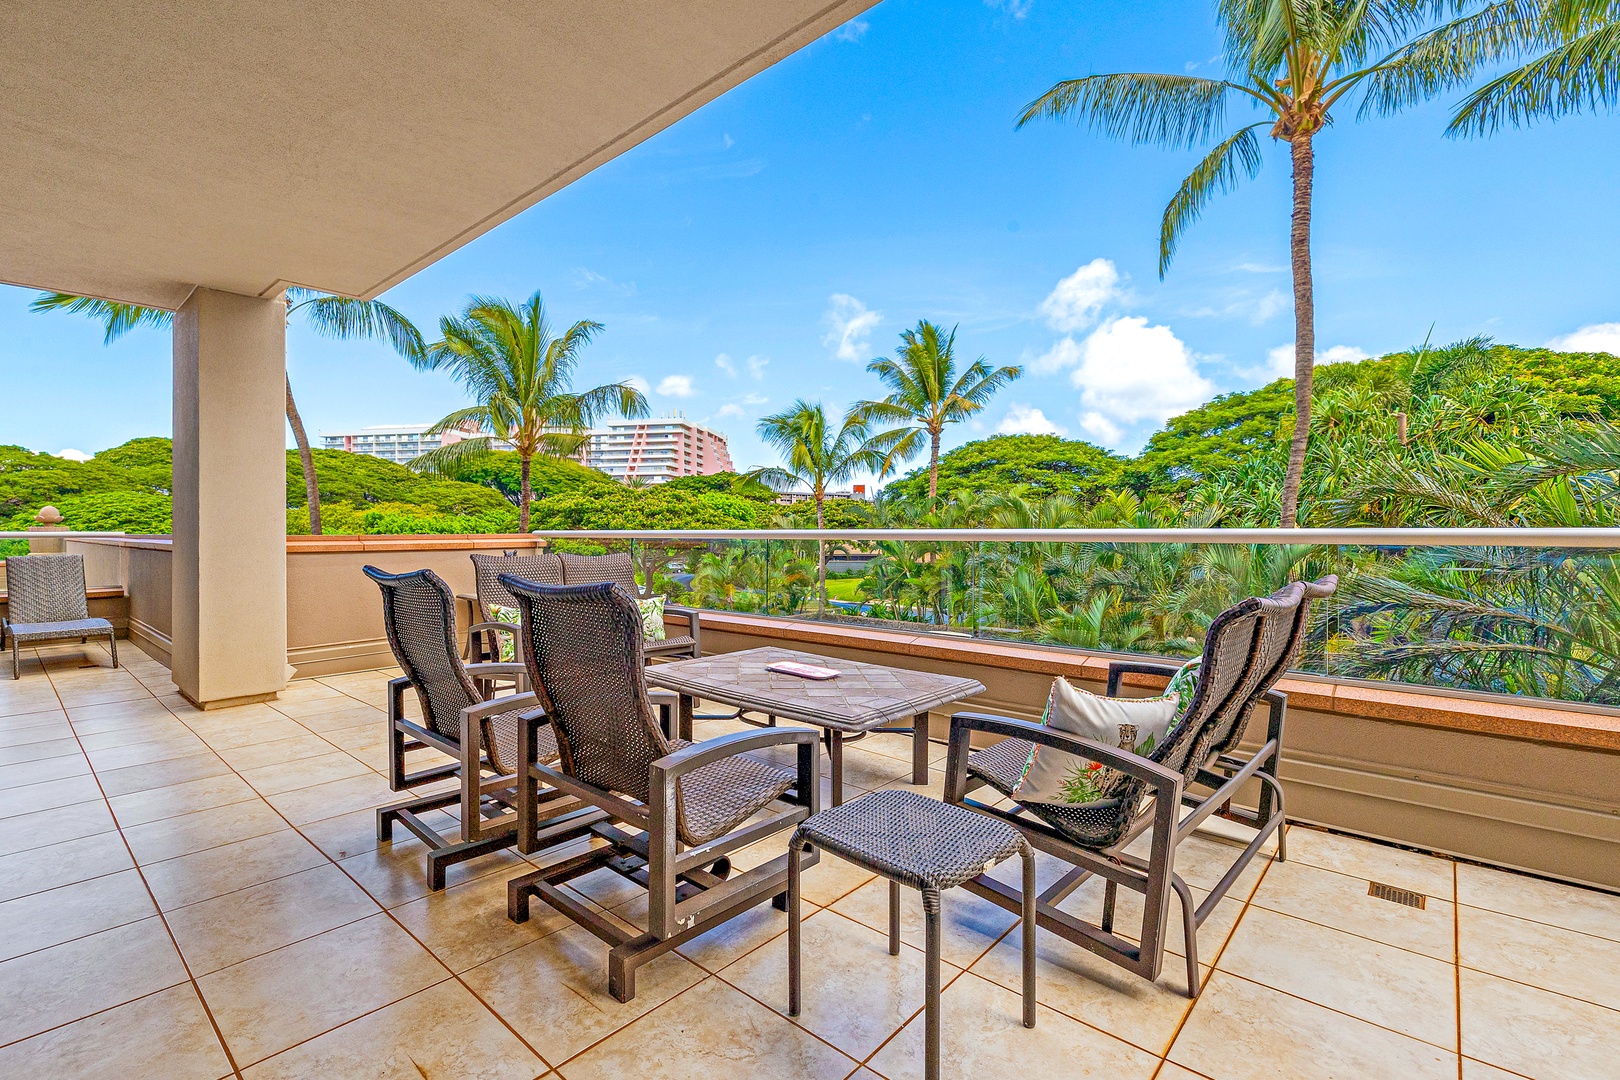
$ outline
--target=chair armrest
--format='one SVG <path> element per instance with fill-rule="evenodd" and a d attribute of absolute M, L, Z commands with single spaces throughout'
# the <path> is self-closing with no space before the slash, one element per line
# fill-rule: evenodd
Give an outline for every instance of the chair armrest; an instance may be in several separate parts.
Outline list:
<path fill-rule="evenodd" d="M 1117 697 L 1122 678 L 1126 674 L 1143 674 L 1163 676 L 1167 679 L 1171 678 L 1181 669 L 1178 665 L 1147 661 L 1111 661 L 1108 670 L 1106 697 Z"/>
<path fill-rule="evenodd" d="M 493 631 L 511 633 L 515 635 L 521 632 L 520 627 L 509 623 L 491 621 L 477 623 L 468 627 L 467 631 L 469 635 L 484 631 Z"/>
<path fill-rule="evenodd" d="M 694 651 L 698 656 L 702 656 L 701 640 L 700 613 L 698 609 L 682 605 L 665 605 L 665 613 L 686 619 L 688 627 L 688 635 L 694 640 Z"/>
<path fill-rule="evenodd" d="M 508 712 L 527 709 L 538 710 L 541 706 L 537 696 L 531 692 L 495 698 L 481 704 L 470 706 L 460 711 L 465 731 L 465 725 L 481 721 L 486 718 Z M 509 666 L 507 665 L 474 665 L 478 666 Z"/>
<path fill-rule="evenodd" d="M 464 669 L 467 673 L 475 678 L 483 678 L 522 675 L 527 675 L 527 666 L 521 662 L 481 662 L 464 665 Z"/>
<path fill-rule="evenodd" d="M 973 731 L 1019 739 L 1080 756 L 1142 780 L 1156 791 L 1179 799 L 1183 776 L 1134 753 L 1035 723 L 989 714 L 958 712 L 952 716 L 947 778 L 951 778 L 958 754 L 965 774 L 967 742 Z"/>
<path fill-rule="evenodd" d="M 808 745 L 814 750 L 819 747 L 819 732 L 811 728 L 778 728 L 760 731 L 732 733 L 689 745 L 653 762 L 651 766 L 653 772 L 671 778 L 690 773 L 706 765 L 750 751 L 775 745 L 794 744 Z"/>

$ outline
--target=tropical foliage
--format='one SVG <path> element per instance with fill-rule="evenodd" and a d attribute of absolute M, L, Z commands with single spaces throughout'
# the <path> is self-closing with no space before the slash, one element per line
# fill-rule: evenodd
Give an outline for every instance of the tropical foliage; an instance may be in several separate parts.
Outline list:
<path fill-rule="evenodd" d="M 1275 518 L 1285 527 L 1294 526 L 1310 431 L 1315 342 L 1314 297 L 1310 243 L 1314 188 L 1314 140 L 1335 121 L 1335 109 L 1349 94 L 1361 95 L 1360 116 L 1386 115 L 1466 81 L 1487 58 L 1462 35 L 1431 33 L 1433 18 L 1445 5 L 1428 0 L 1217 0 L 1227 78 L 1214 79 L 1184 74 L 1115 73 L 1061 81 L 1025 108 L 1019 126 L 1040 118 L 1077 119 L 1110 136 L 1173 149 L 1193 149 L 1220 137 L 1212 150 L 1193 169 L 1167 204 L 1160 224 L 1159 271 L 1163 277 L 1186 228 L 1198 218 L 1216 192 L 1227 192 L 1256 175 L 1264 162 L 1259 131 L 1290 147 L 1293 190 L 1290 241 L 1295 316 L 1294 425 Z M 1225 125 L 1229 106 L 1248 105 L 1261 118 L 1231 131 Z"/>
<path fill-rule="evenodd" d="M 414 470 L 448 475 L 490 453 L 500 443 L 510 444 L 519 462 L 518 505 L 519 529 L 528 531 L 533 494 L 531 472 L 535 459 L 567 457 L 580 449 L 591 426 L 608 415 L 645 416 L 649 412 L 644 395 L 628 383 L 610 383 L 577 392 L 572 385 L 584 349 L 603 326 L 584 319 L 555 336 L 539 292 L 520 305 L 492 297 L 471 297 L 462 315 L 440 319 L 440 340 L 428 347 L 417 366 L 447 372 L 467 390 L 475 404 L 447 415 L 429 429 L 430 434 L 463 433 L 467 436 L 423 454 L 410 463 Z"/>
<path fill-rule="evenodd" d="M 288 320 L 300 312 L 312 331 L 339 340 L 368 338 L 383 340 L 403 356 L 416 363 L 423 355 L 422 335 L 405 315 L 379 300 L 363 301 L 294 286 L 285 291 Z M 104 344 L 109 344 L 140 325 L 167 327 L 173 323 L 172 311 L 56 292 L 41 294 L 31 305 L 31 311 L 62 311 L 89 316 L 104 325 Z M 312 450 L 292 390 L 291 380 L 287 376 L 285 410 L 300 461 L 309 532 L 319 535 L 323 532 L 320 495 Z"/>
<path fill-rule="evenodd" d="M 868 363 L 868 371 L 876 375 L 891 393 L 882 399 L 857 403 L 854 412 L 870 425 L 898 425 L 890 434 L 895 439 L 886 456 L 884 473 L 928 447 L 928 498 L 937 496 L 941 440 L 946 426 L 964 420 L 982 410 L 998 390 L 1023 375 L 1020 366 L 994 368 L 981 356 L 958 375 L 955 353 L 956 328 L 947 333 L 930 321 L 921 319 L 915 328 L 903 331 L 895 359 L 877 358 Z"/>

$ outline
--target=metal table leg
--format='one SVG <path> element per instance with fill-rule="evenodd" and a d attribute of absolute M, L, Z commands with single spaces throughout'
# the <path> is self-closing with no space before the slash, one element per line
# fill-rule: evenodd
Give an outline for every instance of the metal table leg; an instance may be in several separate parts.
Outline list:
<path fill-rule="evenodd" d="M 926 785 L 929 781 L 928 757 L 929 753 L 929 714 L 925 712 L 915 715 L 913 725 L 913 768 L 911 784 L 916 785 Z"/>

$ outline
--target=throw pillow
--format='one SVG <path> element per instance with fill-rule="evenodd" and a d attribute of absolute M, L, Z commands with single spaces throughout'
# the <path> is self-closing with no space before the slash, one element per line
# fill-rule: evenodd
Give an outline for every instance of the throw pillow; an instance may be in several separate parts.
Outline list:
<path fill-rule="evenodd" d="M 1202 655 L 1192 659 L 1183 664 L 1169 682 L 1165 690 L 1165 696 L 1179 696 L 1179 701 L 1170 730 L 1174 730 L 1192 704 L 1201 669 Z"/>
<path fill-rule="evenodd" d="M 666 641 L 666 633 L 663 617 L 666 597 L 662 596 L 655 596 L 645 599 L 640 599 L 636 601 L 639 608 L 646 641 Z"/>
<path fill-rule="evenodd" d="M 520 609 L 492 604 L 490 607 L 491 621 L 506 623 L 516 627 L 520 626 L 521 616 Z M 495 635 L 499 643 L 499 659 L 503 662 L 512 662 L 515 658 L 515 634 L 497 633 Z"/>
<path fill-rule="evenodd" d="M 1053 683 L 1043 723 L 1061 731 L 1145 756 L 1167 735 L 1176 717 L 1180 697 L 1173 695 L 1141 699 L 1099 697 L 1071 685 L 1066 679 L 1058 678 Z M 1031 753 L 1022 776 L 1013 792 L 1020 802 L 1074 804 L 1095 802 L 1108 797 L 1122 775 L 1086 758 L 1050 747 L 1037 746 Z"/>

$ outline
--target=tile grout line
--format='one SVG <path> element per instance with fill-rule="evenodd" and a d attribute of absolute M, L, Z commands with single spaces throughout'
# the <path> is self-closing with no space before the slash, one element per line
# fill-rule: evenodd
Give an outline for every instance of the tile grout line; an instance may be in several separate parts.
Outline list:
<path fill-rule="evenodd" d="M 387 1002 L 374 1009 L 364 1012 L 341 1023 L 317 1033 L 290 1046 L 282 1049 L 262 1060 L 267 1060 L 281 1054 L 312 1041 L 349 1024 L 381 1011 L 431 988 L 453 980 L 470 994 L 494 1016 L 527 1049 L 547 1068 L 551 1068 L 548 1061 L 502 1017 L 493 1009 L 462 980 L 459 974 L 450 968 L 448 964 L 423 942 L 393 914 L 392 910 L 381 904 L 346 868 L 341 865 L 340 861 L 334 858 L 323 848 L 304 835 L 297 825 L 293 824 L 280 809 L 276 807 L 265 797 L 257 794 L 257 789 L 254 789 L 259 800 L 264 802 L 267 807 L 287 824 L 288 828 L 296 833 L 318 851 L 328 864 L 333 866 L 358 888 L 362 893 L 378 907 L 380 913 L 386 916 L 403 932 L 448 973 L 448 978 L 441 980 L 419 990 Z M 292 944 L 310 940 L 330 931 L 330 929 L 338 929 L 342 927 L 336 927 L 302 938 L 297 941 L 285 944 L 260 955 L 269 955 Z M 323 736 L 308 727 L 295 717 L 283 713 L 282 715 L 303 727 L 313 735 L 324 740 Z M 372 913 L 355 920 L 342 924 L 342 926 L 349 926 L 365 919 L 374 917 L 376 913 Z M 237 770 L 226 762 L 227 767 L 231 769 L 231 772 L 244 782 L 248 783 Z M 185 724 L 184 720 L 176 715 L 176 719 Z M 368 702 L 364 702 L 368 707 L 375 708 Z M 189 724 L 185 726 L 196 734 Z M 198 993 L 200 998 L 202 998 L 199 986 Z M 369 809 L 373 810 L 376 808 L 362 808 L 362 810 Z M 374 770 L 370 770 L 375 774 L 381 776 Z M 222 1046 L 224 1043 L 223 1037 L 221 1038 Z M 367 764 L 368 771 L 372 768 Z M 344 692 L 338 689 L 339 694 Z M 272 707 L 273 711 L 280 712 Z M 329 688 L 337 690 L 334 686 Z M 249 788 L 253 787 L 249 782 Z M 234 1066 L 234 1057 L 232 1061 Z"/>
<path fill-rule="evenodd" d="M 1253 888 L 1246 897 L 1231 930 L 1223 943 L 1209 962 L 1209 975 L 1201 978 L 1198 996 L 1191 999 L 1170 1037 L 1160 1058 L 1160 1065 L 1155 1074 L 1163 1069 L 1164 1064 L 1171 1062 L 1169 1056 L 1216 972 L 1220 960 L 1238 933 L 1255 896 L 1276 860 L 1275 855 L 1266 857 L 1264 866 Z M 1285 831 L 1290 827 L 1285 818 L 1279 831 Z"/>
<path fill-rule="evenodd" d="M 1460 909 L 1459 872 L 1454 861 L 1452 865 L 1453 887 L 1453 963 L 1456 1027 L 1458 1080 L 1464 1080 L 1461 977 L 1460 926 Z"/>
<path fill-rule="evenodd" d="M 201 991 L 190 965 L 180 948 L 166 917 L 153 892 L 150 885 L 123 832 L 122 826 L 117 828 L 120 840 L 123 844 L 133 867 L 147 893 L 157 917 L 161 922 L 177 957 L 181 963 L 189 983 L 211 1026 L 219 1046 L 224 1054 L 233 1075 L 241 1080 L 241 1070 L 230 1048 L 225 1039 L 213 1012 Z M 69 726 L 73 733 L 74 740 L 79 743 L 81 753 L 84 753 L 82 742 L 71 718 L 68 714 L 67 707 L 61 696 L 55 681 L 51 676 L 50 669 L 41 656 L 44 673 L 62 709 L 64 716 L 68 717 Z M 110 800 L 101 784 L 100 777 L 92 765 L 90 774 L 95 782 L 109 813 L 114 818 L 115 827 L 118 821 L 111 808 Z M 85 1018 L 81 1017 L 68 1023 L 73 1023 Z M 174 715 L 165 704 L 164 709 Z M 85 762 L 89 763 L 89 758 L 87 753 Z M 120 1006 L 129 1003 L 124 1001 Z M 57 1025 L 62 1028 L 68 1025 Z M 57 1030 L 55 1028 L 46 1030 Z"/>

